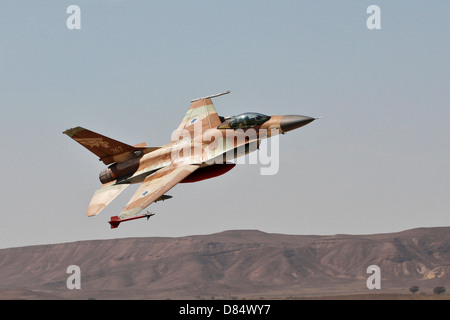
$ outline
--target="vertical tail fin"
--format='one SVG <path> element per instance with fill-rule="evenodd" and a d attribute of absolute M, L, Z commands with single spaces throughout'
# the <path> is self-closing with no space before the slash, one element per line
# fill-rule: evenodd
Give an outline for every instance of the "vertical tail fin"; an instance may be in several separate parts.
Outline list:
<path fill-rule="evenodd" d="M 79 126 L 62 132 L 79 143 L 97 156 L 106 164 L 110 164 L 114 162 L 122 162 L 137 156 L 145 152 L 153 151 L 159 148 L 151 148 L 140 144 L 136 146 L 132 146 L 110 138 L 84 128 Z"/>

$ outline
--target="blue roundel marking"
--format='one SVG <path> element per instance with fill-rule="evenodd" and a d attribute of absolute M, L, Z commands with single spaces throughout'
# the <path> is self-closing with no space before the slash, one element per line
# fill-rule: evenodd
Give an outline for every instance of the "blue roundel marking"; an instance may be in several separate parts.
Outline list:
<path fill-rule="evenodd" d="M 141 194 L 141 197 L 144 197 L 150 192 L 147 190 L 145 191 Z"/>
<path fill-rule="evenodd" d="M 196 117 L 194 118 L 189 122 L 192 124 L 197 121 L 198 118 Z"/>

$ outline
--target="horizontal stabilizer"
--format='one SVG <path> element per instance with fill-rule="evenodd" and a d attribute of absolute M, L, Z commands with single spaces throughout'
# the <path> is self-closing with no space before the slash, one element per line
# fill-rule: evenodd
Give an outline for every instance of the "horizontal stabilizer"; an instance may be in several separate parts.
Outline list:
<path fill-rule="evenodd" d="M 101 189 L 97 190 L 92 198 L 86 213 L 87 216 L 94 216 L 98 214 L 102 210 L 113 200 L 129 185 L 127 184 L 113 184 L 111 185 L 104 185 Z"/>

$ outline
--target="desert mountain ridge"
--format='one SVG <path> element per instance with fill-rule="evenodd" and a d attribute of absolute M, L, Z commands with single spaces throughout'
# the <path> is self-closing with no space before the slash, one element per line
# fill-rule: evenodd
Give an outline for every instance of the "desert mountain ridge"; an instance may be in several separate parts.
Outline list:
<path fill-rule="evenodd" d="M 422 294 L 431 294 L 434 287 L 443 286 L 450 290 L 450 227 L 419 228 L 393 233 L 362 235 L 337 234 L 328 236 L 318 235 L 292 235 L 267 233 L 256 230 L 233 230 L 207 235 L 198 235 L 178 237 L 148 237 L 82 241 L 0 249 L 0 298 L 7 299 L 21 298 L 28 299 L 152 299 L 295 298 L 359 293 L 366 294 L 374 292 L 366 287 L 367 267 L 376 265 L 380 267 L 382 288 L 376 292 L 409 294 L 408 289 L 416 284 Z M 67 289 L 67 268 L 72 265 L 78 266 L 81 272 L 80 277 L 81 289 Z"/>

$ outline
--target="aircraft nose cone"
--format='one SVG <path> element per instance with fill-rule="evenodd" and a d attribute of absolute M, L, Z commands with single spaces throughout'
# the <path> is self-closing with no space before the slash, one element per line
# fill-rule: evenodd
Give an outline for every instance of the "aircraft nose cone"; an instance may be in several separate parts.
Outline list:
<path fill-rule="evenodd" d="M 285 132 L 293 130 L 308 124 L 316 119 L 314 118 L 305 116 L 297 115 L 283 115 L 280 122 L 280 127 L 283 132 Z"/>

